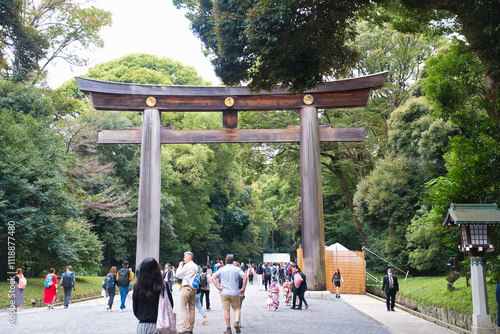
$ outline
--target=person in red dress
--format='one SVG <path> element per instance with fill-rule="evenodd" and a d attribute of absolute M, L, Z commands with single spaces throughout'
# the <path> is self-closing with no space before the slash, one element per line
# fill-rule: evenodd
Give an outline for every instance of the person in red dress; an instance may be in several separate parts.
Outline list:
<path fill-rule="evenodd" d="M 55 269 L 51 268 L 45 278 L 44 283 L 45 287 L 44 290 L 44 303 L 48 304 L 48 309 L 53 309 L 53 302 L 57 300 L 57 278 L 55 274 Z"/>

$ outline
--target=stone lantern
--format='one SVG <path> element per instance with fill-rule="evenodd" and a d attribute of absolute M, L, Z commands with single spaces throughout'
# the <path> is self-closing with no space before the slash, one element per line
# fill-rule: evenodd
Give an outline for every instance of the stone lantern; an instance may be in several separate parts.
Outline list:
<path fill-rule="evenodd" d="M 456 227 L 460 228 L 461 243 L 459 246 L 460 251 L 470 253 L 471 267 L 471 274 L 473 309 L 472 325 L 471 329 L 473 334 L 488 333 L 495 334 L 494 326 L 489 315 L 486 282 L 482 257 L 487 252 L 493 252 L 494 246 L 491 241 L 491 228 L 495 225 L 500 225 L 500 211 L 495 204 L 451 204 L 446 218 L 443 224 L 445 228 L 452 227 Z"/>

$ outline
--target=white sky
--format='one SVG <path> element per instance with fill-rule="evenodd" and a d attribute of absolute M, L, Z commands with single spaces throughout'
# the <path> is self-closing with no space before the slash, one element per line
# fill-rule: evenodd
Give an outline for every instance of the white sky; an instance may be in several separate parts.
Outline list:
<path fill-rule="evenodd" d="M 196 68 L 200 76 L 216 85 L 221 81 L 215 76 L 210 60 L 203 55 L 201 42 L 195 37 L 189 28 L 189 21 L 184 16 L 184 12 L 175 8 L 170 0 L 96 0 L 91 3 L 94 7 L 112 12 L 112 26 L 102 28 L 101 36 L 105 43 L 104 47 L 88 55 L 89 67 L 70 67 L 64 60 L 48 66 L 48 82 L 50 87 L 54 89 L 73 77 L 87 73 L 88 69 L 98 64 L 114 60 L 131 53 L 145 53 L 173 59 L 179 61 L 185 65 L 190 65 Z"/>

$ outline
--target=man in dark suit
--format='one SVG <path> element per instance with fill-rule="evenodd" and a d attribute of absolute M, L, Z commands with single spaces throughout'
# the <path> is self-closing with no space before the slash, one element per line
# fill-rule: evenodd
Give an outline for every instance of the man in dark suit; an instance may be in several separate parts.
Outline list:
<path fill-rule="evenodd" d="M 386 295 L 386 299 L 387 311 L 394 311 L 396 293 L 399 291 L 399 287 L 397 277 L 393 275 L 392 274 L 392 269 L 389 268 L 387 272 L 388 274 L 384 276 L 382 289 L 385 293 Z"/>

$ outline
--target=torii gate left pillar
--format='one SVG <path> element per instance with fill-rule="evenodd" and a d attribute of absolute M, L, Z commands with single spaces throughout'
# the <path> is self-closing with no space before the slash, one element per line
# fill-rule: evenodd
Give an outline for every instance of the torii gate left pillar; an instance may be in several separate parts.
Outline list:
<path fill-rule="evenodd" d="M 141 164 L 139 194 L 139 209 L 137 233 L 136 266 L 146 257 L 159 258 L 161 179 L 161 144 L 200 143 L 237 143 L 300 142 L 301 170 L 303 269 L 307 277 L 309 291 L 326 291 L 323 212 L 319 142 L 324 141 L 336 142 L 365 141 L 365 128 L 332 129 L 318 124 L 317 108 L 344 108 L 365 106 L 368 102 L 371 90 L 382 87 L 387 77 L 387 72 L 359 78 L 333 81 L 305 93 L 292 95 L 278 88 L 270 92 L 250 94 L 246 87 L 213 87 L 137 85 L 105 82 L 76 77 L 79 89 L 91 95 L 94 108 L 101 110 L 143 111 L 143 128 L 123 131 L 99 131 L 98 144 L 141 144 Z M 165 130 L 161 128 L 161 111 L 223 111 L 223 130 Z M 260 110 L 300 110 L 300 126 L 286 129 L 264 129 L 242 130 L 237 129 L 238 111 L 255 111 Z"/>
<path fill-rule="evenodd" d="M 161 114 L 159 110 L 154 108 L 149 108 L 144 110 L 143 117 L 143 124 L 141 146 L 141 163 L 140 174 L 138 211 L 136 261 L 136 266 L 147 257 L 152 257 L 159 261 L 160 229 L 160 212 L 161 190 L 161 139 L 160 135 L 161 125 Z"/>

